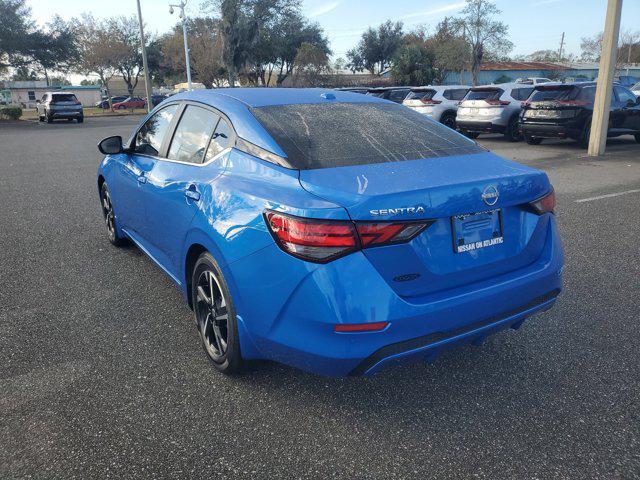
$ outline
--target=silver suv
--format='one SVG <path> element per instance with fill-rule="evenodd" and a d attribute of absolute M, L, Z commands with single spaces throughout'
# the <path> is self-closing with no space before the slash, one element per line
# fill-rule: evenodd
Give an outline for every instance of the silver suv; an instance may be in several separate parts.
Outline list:
<path fill-rule="evenodd" d="M 402 104 L 418 112 L 428 116 L 452 129 L 456 129 L 456 114 L 459 102 L 465 97 L 470 88 L 469 86 L 457 85 L 450 85 L 446 86 L 428 86 L 412 88 Z"/>
<path fill-rule="evenodd" d="M 69 121 L 76 119 L 78 123 L 82 123 L 84 118 L 82 105 L 73 93 L 57 92 L 46 92 L 37 103 L 36 107 L 38 116 L 40 121 L 46 121 L 49 123 L 56 119 L 66 119 Z"/>
<path fill-rule="evenodd" d="M 533 90 L 533 86 L 514 83 L 507 83 L 503 84 L 472 87 L 461 103 L 457 112 L 456 121 L 459 131 L 471 138 L 475 138 L 481 133 L 502 133 L 510 141 L 517 141 L 522 139 L 519 129 L 519 117 L 521 110 L 521 103 L 527 99 Z"/>

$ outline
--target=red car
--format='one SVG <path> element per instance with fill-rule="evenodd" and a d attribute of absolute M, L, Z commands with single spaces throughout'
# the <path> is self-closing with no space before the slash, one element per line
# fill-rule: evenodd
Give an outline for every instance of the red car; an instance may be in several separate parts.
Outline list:
<path fill-rule="evenodd" d="M 136 97 L 128 97 L 123 101 L 112 104 L 112 110 L 122 110 L 140 108 L 144 108 L 146 105 L 146 100 Z"/>

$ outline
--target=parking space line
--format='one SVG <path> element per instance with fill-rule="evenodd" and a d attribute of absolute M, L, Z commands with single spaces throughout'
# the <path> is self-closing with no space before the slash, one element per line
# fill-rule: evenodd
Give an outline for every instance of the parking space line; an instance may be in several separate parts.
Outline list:
<path fill-rule="evenodd" d="M 592 197 L 576 200 L 576 203 L 582 203 L 597 200 L 608 198 L 616 197 L 629 194 L 636 193 L 640 193 L 640 189 L 632 189 L 634 190 L 630 190 L 614 193 L 601 195 L 599 196 Z"/>

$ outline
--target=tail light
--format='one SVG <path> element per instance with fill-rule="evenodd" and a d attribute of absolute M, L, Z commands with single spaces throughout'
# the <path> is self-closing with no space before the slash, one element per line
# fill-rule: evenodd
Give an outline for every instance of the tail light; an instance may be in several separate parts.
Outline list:
<path fill-rule="evenodd" d="M 541 215 L 545 213 L 553 212 L 556 206 L 556 202 L 555 193 L 552 187 L 550 192 L 544 196 L 535 201 L 530 203 L 531 207 L 535 210 L 537 214 Z"/>
<path fill-rule="evenodd" d="M 440 104 L 443 102 L 441 101 L 430 99 L 425 99 L 424 97 L 419 100 L 424 104 L 431 105 L 435 105 Z"/>
<path fill-rule="evenodd" d="M 358 250 L 365 248 L 408 242 L 433 223 L 432 221 L 410 222 L 354 222 L 347 220 L 329 220 L 302 218 L 268 210 L 265 214 L 265 219 L 271 233 L 281 249 L 294 256 L 314 263 L 326 263 Z"/>
<path fill-rule="evenodd" d="M 377 332 L 385 329 L 389 324 L 389 322 L 370 322 L 372 323 L 350 324 L 338 324 L 334 325 L 334 331 L 338 333 L 356 333 L 373 332 Z"/>
<path fill-rule="evenodd" d="M 505 106 L 510 104 L 510 101 L 507 101 L 495 99 L 487 99 L 489 100 L 485 100 L 485 102 L 491 105 Z"/>

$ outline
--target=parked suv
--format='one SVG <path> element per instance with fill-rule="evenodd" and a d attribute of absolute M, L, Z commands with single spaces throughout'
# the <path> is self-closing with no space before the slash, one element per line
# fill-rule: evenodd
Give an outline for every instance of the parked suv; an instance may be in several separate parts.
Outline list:
<path fill-rule="evenodd" d="M 481 133 L 502 133 L 510 141 L 517 141 L 521 139 L 519 128 L 519 120 L 521 109 L 521 102 L 527 99 L 533 90 L 532 86 L 515 83 L 508 83 L 495 85 L 482 86 L 471 88 L 461 103 L 457 112 L 456 121 L 459 131 L 471 138 L 475 138 Z"/>
<path fill-rule="evenodd" d="M 65 119 L 70 122 L 76 119 L 78 123 L 82 123 L 84 117 L 82 104 L 78 100 L 74 94 L 61 92 L 45 92 L 38 102 L 36 106 L 38 117 L 41 122 L 46 120 L 48 124 L 57 119 Z"/>
<path fill-rule="evenodd" d="M 428 116 L 451 128 L 455 129 L 456 125 L 456 115 L 459 103 L 465 96 L 470 88 L 469 86 L 453 85 L 447 86 L 429 86 L 412 88 L 403 102 L 404 105 L 418 112 Z"/>
<path fill-rule="evenodd" d="M 587 83 L 543 85 L 537 86 L 524 106 L 521 119 L 522 131 L 528 143 L 533 144 L 540 144 L 544 138 L 571 138 L 576 140 L 584 147 L 588 146 L 596 87 L 595 81 Z M 635 135 L 636 140 L 640 143 L 640 102 L 630 90 L 619 85 L 615 85 L 612 92 L 611 111 L 607 136 L 612 137 L 628 134 Z"/>
<path fill-rule="evenodd" d="M 368 89 L 366 95 L 373 96 L 384 99 L 392 101 L 396 103 L 402 103 L 405 98 L 412 88 L 409 87 L 382 87 L 378 88 L 372 88 Z"/>

